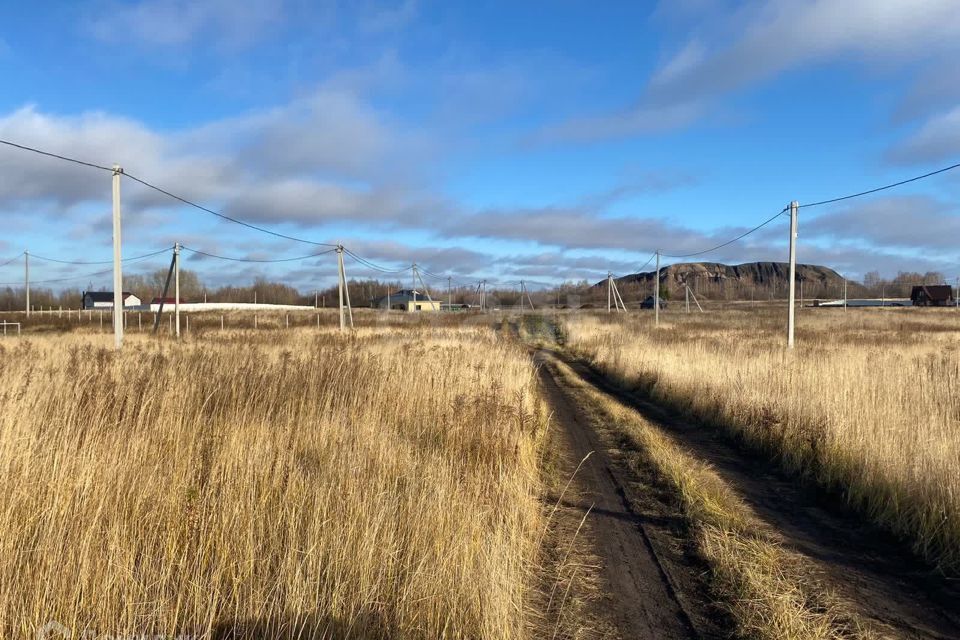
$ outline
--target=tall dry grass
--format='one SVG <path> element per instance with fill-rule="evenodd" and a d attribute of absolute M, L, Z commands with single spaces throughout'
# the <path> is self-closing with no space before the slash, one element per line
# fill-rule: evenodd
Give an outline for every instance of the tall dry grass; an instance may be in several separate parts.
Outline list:
<path fill-rule="evenodd" d="M 657 398 L 710 423 L 729 428 L 746 441 L 777 455 L 787 467 L 808 474 L 826 486 L 839 488 L 856 508 L 912 542 L 916 551 L 951 572 L 960 571 L 960 393 L 960 315 L 954 310 L 802 310 L 798 322 L 798 346 L 792 354 L 783 348 L 784 315 L 775 311 L 692 315 L 670 314 L 658 331 L 646 315 L 622 318 L 570 317 L 564 325 L 569 346 L 611 376 L 629 385 L 641 387 Z"/>
<path fill-rule="evenodd" d="M 526 354 L 483 328 L 370 328 L 343 339 L 332 332 L 217 332 L 182 345 L 130 336 L 122 356 L 110 350 L 104 337 L 79 335 L 39 337 L 0 344 L 0 636 L 32 638 L 43 625 L 54 620 L 75 634 L 142 634 L 152 636 L 346 638 L 525 638 L 531 636 L 537 542 L 542 531 L 538 467 L 544 420 L 536 395 L 534 375 Z"/>

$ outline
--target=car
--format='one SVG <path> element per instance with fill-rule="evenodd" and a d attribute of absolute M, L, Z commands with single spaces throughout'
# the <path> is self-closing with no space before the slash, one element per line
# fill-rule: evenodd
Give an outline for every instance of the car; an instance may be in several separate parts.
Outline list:
<path fill-rule="evenodd" d="M 655 303 L 653 295 L 650 295 L 641 303 L 640 308 L 643 309 L 654 309 L 654 305 Z M 661 310 L 666 309 L 667 305 L 667 301 L 661 298 L 659 301 L 659 305 Z"/>

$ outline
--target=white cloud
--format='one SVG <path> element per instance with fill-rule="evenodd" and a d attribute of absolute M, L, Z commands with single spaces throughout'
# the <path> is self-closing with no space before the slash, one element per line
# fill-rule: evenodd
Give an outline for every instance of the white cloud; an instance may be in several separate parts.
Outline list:
<path fill-rule="evenodd" d="M 960 105 L 950 110 L 932 117 L 915 132 L 906 139 L 893 147 L 888 153 L 888 158 L 894 162 L 903 163 L 938 161 L 946 159 L 956 159 L 960 151 Z"/>
<path fill-rule="evenodd" d="M 800 65 L 848 55 L 861 59 L 901 62 L 934 57 L 948 50 L 957 50 L 960 33 L 960 14 L 953 0 L 931 0 L 921 3 L 910 0 L 816 0 L 812 2 L 797 0 L 769 0 L 757 10 L 743 11 L 732 17 L 738 36 L 731 42 L 716 45 L 706 56 L 700 44 L 695 45 L 699 60 L 691 61 L 690 44 L 652 78 L 646 95 L 654 104 L 683 102 L 730 91 Z"/>
<path fill-rule="evenodd" d="M 277 0 L 247 0 L 240 2 L 229 0 L 141 0 L 137 2 L 118 2 L 100 6 L 95 13 L 88 15 L 85 24 L 86 30 L 98 40 L 110 43 L 128 43 L 149 48 L 177 48 L 205 39 L 230 49 L 251 44 L 282 22 L 284 15 L 284 3 Z"/>
<path fill-rule="evenodd" d="M 936 60 L 960 51 L 960 15 L 955 0 L 929 0 L 920 3 L 910 0 L 767 0 L 733 9 L 711 10 L 702 15 L 696 34 L 654 72 L 635 105 L 613 112 L 575 118 L 547 127 L 538 139 L 542 141 L 562 140 L 585 141 L 660 132 L 687 126 L 713 113 L 718 98 L 796 68 L 840 59 L 897 67 L 907 63 Z M 713 7 L 716 3 L 696 1 L 691 6 Z M 666 15 L 662 6 L 656 15 Z M 690 13 L 685 10 L 678 13 L 686 17 Z"/>

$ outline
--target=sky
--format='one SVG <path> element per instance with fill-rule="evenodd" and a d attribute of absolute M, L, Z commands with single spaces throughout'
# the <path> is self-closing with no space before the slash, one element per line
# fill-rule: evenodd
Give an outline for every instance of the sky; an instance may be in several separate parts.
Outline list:
<path fill-rule="evenodd" d="M 960 15 L 955 0 L 797 0 L 620 2 L 538 1 L 523 2 L 266 0 L 97 0 L 92 2 L 2 3 L 0 12 L 0 138 L 105 166 L 120 165 L 127 172 L 204 207 L 279 233 L 320 243 L 341 243 L 355 254 L 390 271 L 416 263 L 438 281 L 525 280 L 530 288 L 651 269 L 650 254 L 683 255 L 716 246 L 769 219 L 793 200 L 806 204 L 869 189 L 960 162 L 960 89 L 955 66 L 960 47 Z M 111 174 L 0 145 L 0 265 L 28 249 L 32 281 L 54 287 L 110 287 L 109 265 L 72 265 L 43 260 L 106 261 L 111 259 Z M 959 169 L 863 198 L 799 210 L 798 260 L 833 267 L 853 279 L 875 270 L 888 277 L 904 270 L 960 275 L 960 175 Z M 189 249 L 250 261 L 315 255 L 325 248 L 263 234 L 190 207 L 126 178 L 121 185 L 124 257 L 142 256 L 181 243 Z M 279 263 L 225 261 L 186 251 L 182 263 L 214 286 L 268 276 L 307 291 L 336 282 L 334 253 Z M 781 216 L 741 241 L 694 259 L 731 263 L 787 259 L 788 217 Z M 165 268 L 169 254 L 126 263 L 125 274 Z M 0 266 L 0 284 L 22 281 L 23 259 Z M 348 278 L 380 275 L 347 255 Z"/>

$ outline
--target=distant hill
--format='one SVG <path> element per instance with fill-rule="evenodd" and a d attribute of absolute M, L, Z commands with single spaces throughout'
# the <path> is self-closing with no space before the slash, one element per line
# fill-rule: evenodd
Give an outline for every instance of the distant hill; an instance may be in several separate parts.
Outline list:
<path fill-rule="evenodd" d="M 735 265 L 712 262 L 675 263 L 662 268 L 660 272 L 661 288 L 668 295 L 673 293 L 682 294 L 684 281 L 696 294 L 710 297 L 734 298 L 765 297 L 783 297 L 788 289 L 789 273 L 789 264 L 785 262 L 753 262 Z M 798 283 L 802 280 L 805 298 L 824 297 L 836 297 L 842 295 L 843 277 L 835 271 L 825 266 L 797 264 L 796 269 Z M 647 271 L 619 277 L 615 280 L 622 293 L 626 289 L 652 290 L 657 271 Z M 601 287 L 607 286 L 605 279 L 594 286 Z M 856 294 L 851 287 L 850 295 Z M 850 283 L 848 287 L 858 286 Z"/>

